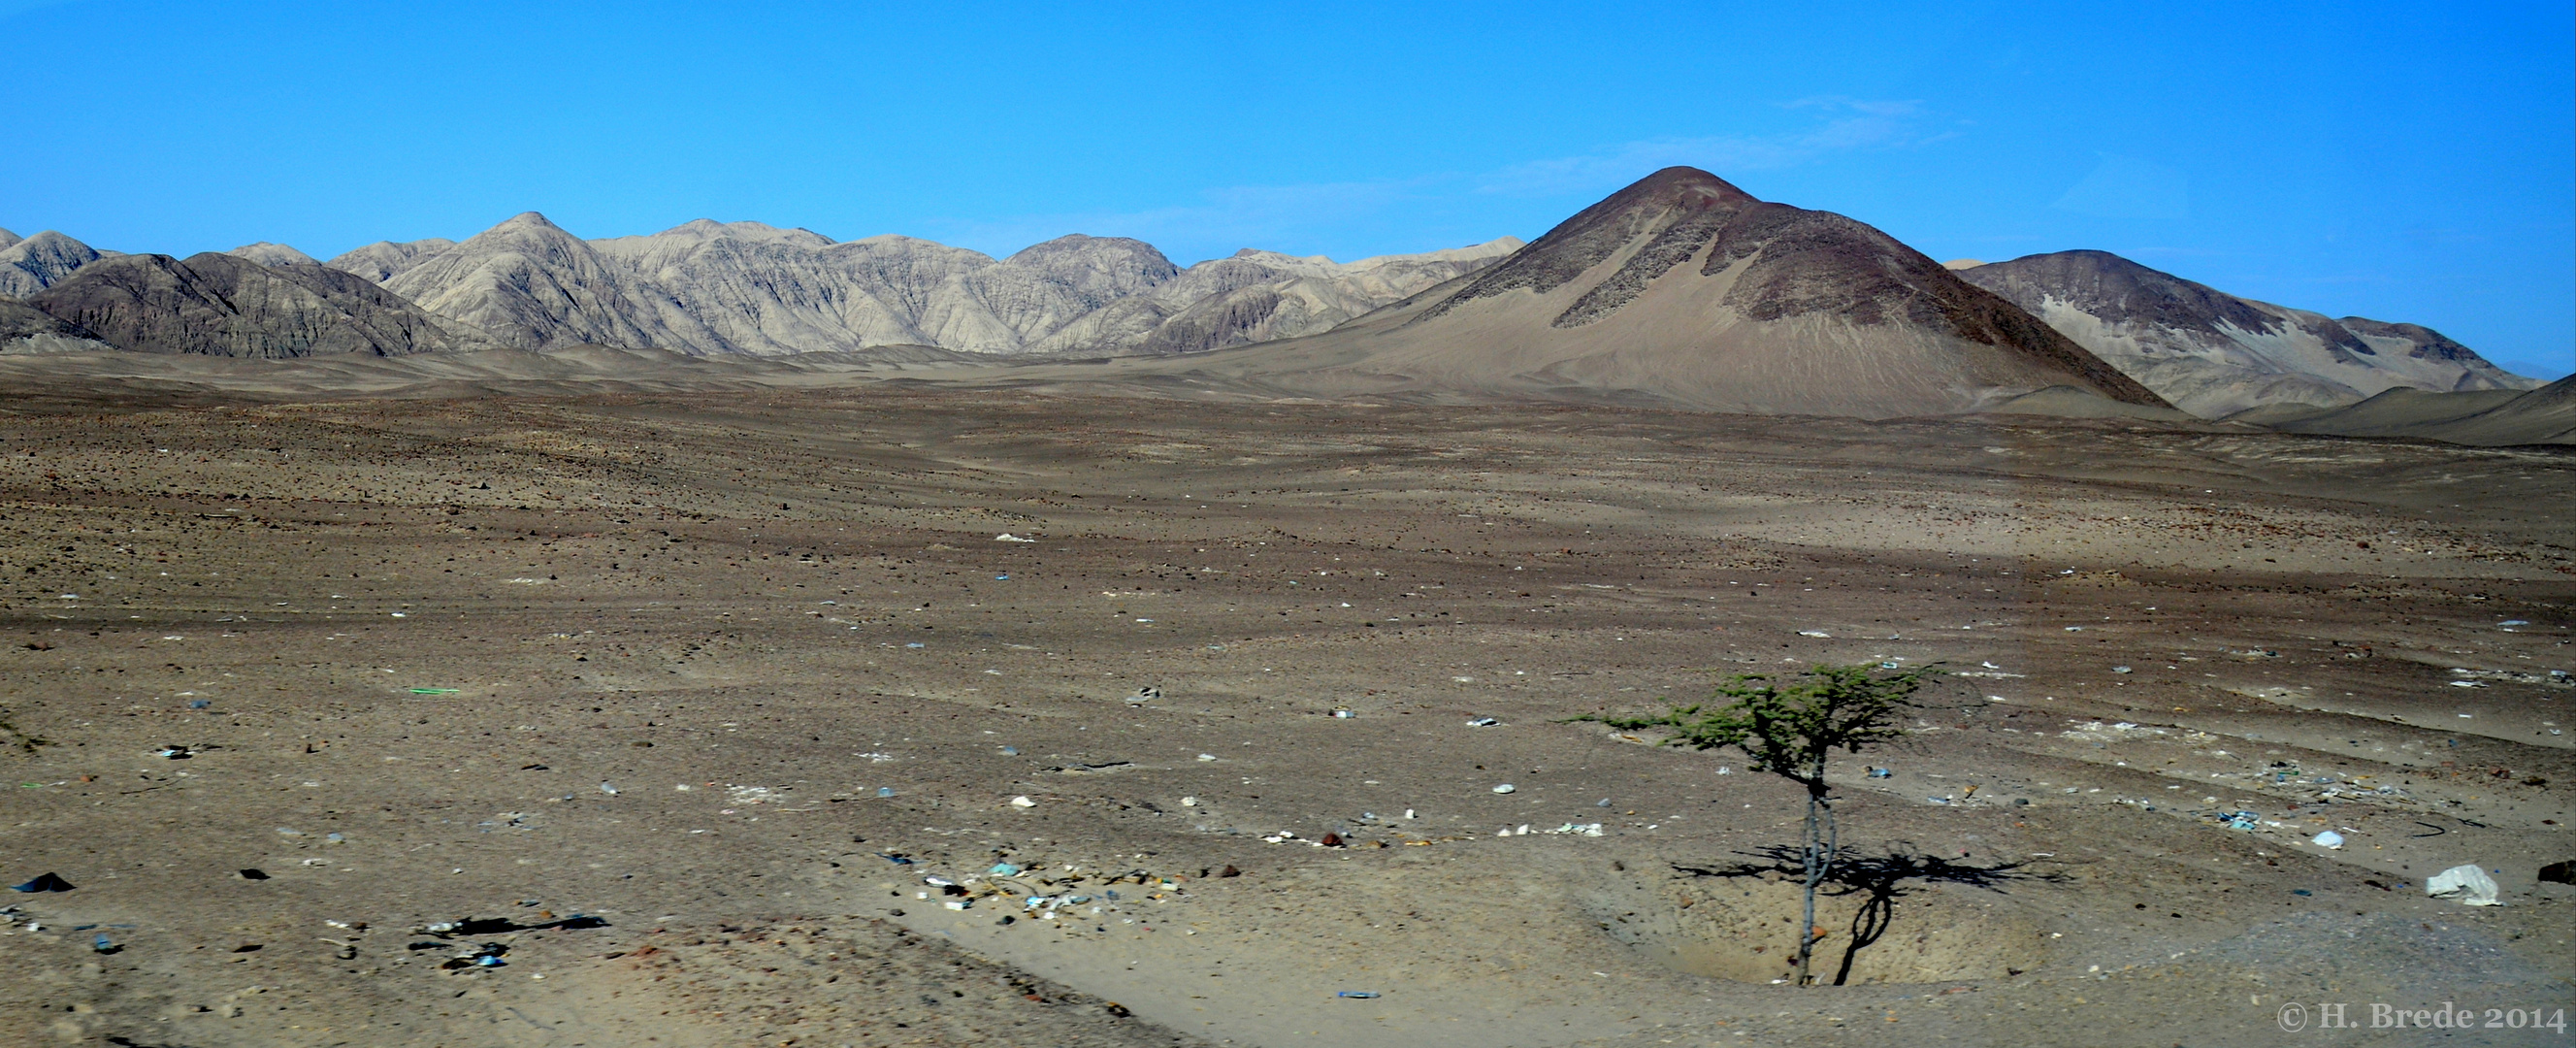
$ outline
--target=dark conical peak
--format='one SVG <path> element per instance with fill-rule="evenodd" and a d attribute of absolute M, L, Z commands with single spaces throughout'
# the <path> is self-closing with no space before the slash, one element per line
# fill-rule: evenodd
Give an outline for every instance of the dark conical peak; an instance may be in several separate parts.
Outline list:
<path fill-rule="evenodd" d="M 1664 168 L 1650 174 L 1607 198 L 1597 207 L 1615 205 L 1625 207 L 1654 204 L 1670 207 L 1697 208 L 1720 202 L 1737 206 L 1760 202 L 1757 198 L 1707 171 L 1693 167 L 1679 165 Z"/>
<path fill-rule="evenodd" d="M 1657 238 L 1675 229 L 1693 250 L 1735 214 L 1762 204 L 1758 199 L 1705 170 L 1678 165 L 1656 171 L 1569 218 L 1490 269 L 1454 295 L 1419 315 L 1417 319 L 1431 319 L 1462 303 L 1519 288 L 1545 293 L 1565 284 L 1643 238 Z M 1664 268 L 1679 260 L 1669 252 L 1658 252 Z"/>
<path fill-rule="evenodd" d="M 1760 203 L 1758 199 L 1707 171 L 1683 165 L 1658 170 L 1569 218 L 1529 245 L 1524 254 L 1543 255 L 1569 252 L 1581 258 L 1583 266 L 1599 260 L 1635 236 L 1657 232 L 1676 223 L 1712 212 L 1729 214 Z"/>

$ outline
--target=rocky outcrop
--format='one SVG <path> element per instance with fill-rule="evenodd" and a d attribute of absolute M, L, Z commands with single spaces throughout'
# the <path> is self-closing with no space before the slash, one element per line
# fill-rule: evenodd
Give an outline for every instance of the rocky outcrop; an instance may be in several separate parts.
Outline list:
<path fill-rule="evenodd" d="M 163 255 L 131 255 L 93 263 L 28 300 L 29 305 L 113 347 L 130 351 L 234 357 L 301 357 L 334 354 L 398 355 L 486 346 L 479 339 L 459 338 L 403 297 L 358 276 L 316 264 L 269 267 L 233 255 L 208 252 L 182 260 Z"/>
<path fill-rule="evenodd" d="M 2428 328 L 2349 317 L 2340 320 L 2228 294 L 2103 251 L 2066 251 L 1964 268 L 1959 276 L 2005 297 L 2192 414 L 2214 418 L 2274 405 L 2341 406 L 2399 387 L 2442 392 L 2533 388 L 2540 383 L 2505 372 L 2458 343 Z"/>
<path fill-rule="evenodd" d="M 424 258 L 454 246 L 456 242 L 443 238 L 429 238 L 406 242 L 379 241 L 336 256 L 324 263 L 330 267 L 357 274 L 377 283 L 384 283 Z"/>
<path fill-rule="evenodd" d="M 79 326 L 62 320 L 17 300 L 0 298 L 0 354 L 36 354 L 110 350 L 114 348 Z"/>

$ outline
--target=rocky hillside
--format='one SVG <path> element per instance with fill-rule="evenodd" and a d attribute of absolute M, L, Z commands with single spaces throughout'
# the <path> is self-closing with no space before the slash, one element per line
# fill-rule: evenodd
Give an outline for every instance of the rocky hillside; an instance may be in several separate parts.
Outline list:
<path fill-rule="evenodd" d="M 912 344 L 988 354 L 1103 354 L 1188 352 L 1314 333 L 1486 264 L 1520 245 L 1509 238 L 1477 247 L 1344 263 L 1251 251 L 1181 270 L 1149 244 L 1122 238 L 1066 236 L 999 258 L 914 238 L 887 235 L 840 243 L 807 230 L 699 220 L 654 235 L 584 241 L 531 211 L 462 242 L 376 243 L 331 260 L 329 266 L 361 274 L 445 317 L 525 349 L 606 343 L 695 354 L 779 354 Z"/>
<path fill-rule="evenodd" d="M 0 354 L 35 354 L 107 350 L 115 348 L 79 326 L 63 321 L 32 306 L 16 300 L 0 298 Z"/>
<path fill-rule="evenodd" d="M 1961 268 L 1961 278 L 2011 300 L 2192 414 L 2214 418 L 2268 405 L 2295 404 L 2334 408 L 2398 388 L 2445 392 L 2531 389 L 2541 383 L 2505 372 L 2462 345 L 2426 327 L 2349 317 L 2339 319 L 2239 297 L 2101 251 L 2065 251 Z"/>
<path fill-rule="evenodd" d="M 489 348 L 481 338 L 455 335 L 408 300 L 356 275 L 314 264 L 263 265 L 235 255 L 207 252 L 182 260 L 165 255 L 127 255 L 92 263 L 25 302 L 86 337 L 128 351 L 234 357 L 299 357 L 339 354 L 390 356 L 454 349 Z"/>
<path fill-rule="evenodd" d="M 1188 363 L 1189 381 L 1325 397 L 1367 395 L 1422 399 L 1546 399 L 1647 404 L 1746 413 L 1879 417 L 1954 414 L 1996 409 L 2047 389 L 2117 412 L 2173 415 L 2159 397 L 2009 302 L 1974 286 L 1872 227 L 1843 216 L 1761 201 L 1702 170 L 1670 167 L 1619 191 L 1498 262 L 1320 336 L 1224 353 Z"/>
<path fill-rule="evenodd" d="M 99 251 L 77 240 L 47 229 L 23 240 L 9 233 L 0 247 L 0 296 L 24 298 L 54 285 L 81 268 L 103 258 L 117 257 L 117 253 Z"/>

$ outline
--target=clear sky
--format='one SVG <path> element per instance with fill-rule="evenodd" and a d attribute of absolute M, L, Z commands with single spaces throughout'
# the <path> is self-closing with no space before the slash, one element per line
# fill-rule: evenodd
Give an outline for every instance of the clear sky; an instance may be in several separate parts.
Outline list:
<path fill-rule="evenodd" d="M 2523 373 L 2554 377 L 2576 368 L 2576 24 L 2568 3 L 1662 3 L 1258 4 L 347 3 L 0 0 L 0 78 L 11 86 L 0 224 L 23 234 L 53 227 L 104 248 L 182 254 L 271 239 L 326 257 L 375 239 L 460 238 L 530 208 L 590 238 L 649 232 L 701 217 L 807 227 L 839 239 L 900 232 L 1001 254 L 1065 232 L 1138 236 L 1184 264 L 1249 246 L 1345 259 L 1536 234 L 1621 185 L 1667 163 L 1703 166 L 1765 198 L 1854 215 L 1943 260 L 2099 247 L 2238 294 L 2325 313 L 2427 323 Z"/>

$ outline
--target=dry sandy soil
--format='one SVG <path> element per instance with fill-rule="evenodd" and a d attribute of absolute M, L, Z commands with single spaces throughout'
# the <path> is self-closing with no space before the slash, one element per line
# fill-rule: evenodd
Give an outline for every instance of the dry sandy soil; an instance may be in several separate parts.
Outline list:
<path fill-rule="evenodd" d="M 2576 456 L 2553 452 L 2058 423 L 1870 423 L 1588 409 L 1229 405 L 881 387 L 865 390 L 192 406 L 52 399 L 0 419 L 1 880 L 56 873 L 73 891 L 0 894 L 0 1043 L 15 1045 L 1918 1045 L 2569 1044 L 2568 1034 L 2482 1025 L 2576 1005 L 2575 890 L 2535 874 L 2570 857 L 2570 601 L 2576 598 Z M 1823 987 L 1782 986 L 1796 911 L 1772 851 L 1796 841 L 1796 795 L 1725 753 L 1684 753 L 1566 717 L 1698 698 L 1723 674 L 1853 662 L 1943 666 L 1902 742 L 1841 767 L 1855 877 L 1824 906 Z M 2504 907 L 2426 898 L 2427 876 L 2467 861 L 2498 871 Z M 2371 1029 L 2372 1005 L 2428 1009 L 2474 1009 L 2476 1029 Z M 2358 1028 L 2317 1030 L 2334 1002 Z"/>

